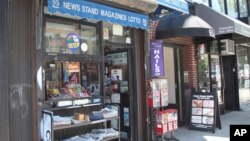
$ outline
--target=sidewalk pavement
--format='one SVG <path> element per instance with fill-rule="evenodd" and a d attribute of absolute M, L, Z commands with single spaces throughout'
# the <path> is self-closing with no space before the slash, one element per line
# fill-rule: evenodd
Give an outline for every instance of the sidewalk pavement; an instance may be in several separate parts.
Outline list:
<path fill-rule="evenodd" d="M 237 124 L 246 124 L 250 125 L 250 107 L 245 107 L 243 111 L 232 111 L 223 115 L 221 115 L 221 123 L 222 129 L 220 129 L 216 128 L 215 133 L 203 131 L 194 130 L 190 130 L 186 127 L 179 127 L 177 131 L 174 132 L 174 136 L 181 141 L 229 141 L 230 134 L 229 129 L 230 129 L 230 125 Z"/>

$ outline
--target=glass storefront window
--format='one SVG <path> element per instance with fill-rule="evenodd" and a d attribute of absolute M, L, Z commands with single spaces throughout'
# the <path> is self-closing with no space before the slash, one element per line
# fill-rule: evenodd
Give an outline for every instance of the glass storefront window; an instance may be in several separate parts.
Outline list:
<path fill-rule="evenodd" d="M 211 81 L 212 89 L 213 89 L 217 92 L 218 100 L 219 103 L 223 102 L 223 98 L 221 94 L 221 73 L 220 66 L 219 55 L 211 55 Z"/>
<path fill-rule="evenodd" d="M 225 13 L 225 5 L 224 0 L 211 0 L 212 8 L 217 11 L 221 13 Z"/>
<path fill-rule="evenodd" d="M 46 100 L 53 100 L 57 99 L 59 100 L 77 98 L 91 97 L 92 96 L 99 97 L 100 95 L 100 77 L 99 64 L 97 63 L 87 63 L 74 61 L 63 61 L 65 62 L 57 61 L 46 61 L 45 64 L 45 72 L 46 94 Z"/>
<path fill-rule="evenodd" d="M 112 43 L 129 44 L 133 44 L 132 32 L 132 28 L 114 24 L 106 22 L 104 22 L 103 27 L 103 38 L 104 40 L 109 42 Z"/>
<path fill-rule="evenodd" d="M 198 58 L 198 74 L 199 90 L 201 91 L 205 91 L 209 92 L 210 90 L 210 86 L 209 71 L 209 65 L 208 54 L 202 54 L 204 55 L 199 55 Z"/>
<path fill-rule="evenodd" d="M 199 91 L 206 92 L 216 91 L 218 98 L 219 103 L 222 103 L 223 101 L 222 93 L 221 91 L 222 87 L 221 80 L 220 58 L 219 54 L 218 56 L 218 51 L 217 40 L 214 41 L 204 45 L 200 45 L 199 47 L 198 58 L 198 79 Z M 209 52 L 206 52 L 207 49 L 208 51 L 207 47 L 209 47 Z M 201 51 L 202 47 L 205 51 Z"/>
<path fill-rule="evenodd" d="M 239 7 L 240 17 L 247 17 L 248 15 L 247 5 L 247 1 L 245 0 L 239 0 Z"/>
<path fill-rule="evenodd" d="M 227 0 L 227 12 L 229 16 L 234 18 L 238 18 L 238 13 L 237 4 L 237 0 Z"/>
<path fill-rule="evenodd" d="M 240 101 L 240 105 L 244 110 L 244 107 L 248 100 L 249 102 L 250 100 L 250 68 L 249 51 L 250 53 L 249 47 L 247 47 L 239 45 L 237 48 L 237 52 L 238 76 L 239 95 Z"/>
<path fill-rule="evenodd" d="M 45 43 L 46 52 L 48 53 L 61 54 L 80 54 L 97 55 L 101 55 L 101 49 L 98 44 L 97 31 L 95 26 L 89 26 L 81 24 L 70 22 L 66 22 L 64 21 L 47 19 L 46 24 L 45 35 L 46 45 Z"/>
<path fill-rule="evenodd" d="M 193 0 L 193 2 L 201 3 L 207 6 L 209 6 L 209 0 Z"/>

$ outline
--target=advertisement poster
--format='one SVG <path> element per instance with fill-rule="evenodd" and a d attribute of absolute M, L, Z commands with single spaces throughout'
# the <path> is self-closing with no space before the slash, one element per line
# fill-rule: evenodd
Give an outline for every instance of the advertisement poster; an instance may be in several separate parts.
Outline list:
<path fill-rule="evenodd" d="M 124 120 L 124 126 L 130 127 L 128 126 L 130 125 L 129 118 L 129 109 L 125 107 L 123 109 L 124 116 L 123 114 Z"/>
<path fill-rule="evenodd" d="M 162 40 L 154 40 L 150 42 L 150 46 L 151 58 L 151 72 L 152 77 L 164 77 L 165 73 L 164 75 L 164 63 L 163 59 L 164 61 L 163 54 L 163 44 Z"/>
<path fill-rule="evenodd" d="M 215 115 L 216 111 L 215 100 L 215 95 L 212 93 L 195 93 L 192 95 L 191 104 L 191 116 L 190 129 L 197 129 L 211 131 L 209 130 L 214 131 L 215 127 Z"/>
<path fill-rule="evenodd" d="M 114 80 L 122 80 L 122 69 L 112 69 L 111 72 L 111 79 Z"/>
<path fill-rule="evenodd" d="M 48 111 L 48 112 L 43 111 L 43 118 L 41 122 L 41 138 L 45 141 L 52 141 L 52 118 L 53 114 L 52 113 Z"/>
<path fill-rule="evenodd" d="M 67 47 L 70 51 L 70 53 L 75 53 L 73 54 L 78 53 L 79 53 L 80 41 L 80 39 L 78 35 L 74 33 L 71 33 L 67 35 L 66 38 L 66 45 Z"/>

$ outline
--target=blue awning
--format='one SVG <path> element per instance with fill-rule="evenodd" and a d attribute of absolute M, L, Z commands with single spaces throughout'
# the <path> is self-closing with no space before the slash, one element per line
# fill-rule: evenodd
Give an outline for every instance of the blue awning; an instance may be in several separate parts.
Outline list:
<path fill-rule="evenodd" d="M 104 5 L 91 2 L 83 0 L 48 0 L 48 11 L 50 14 L 54 14 L 58 12 L 64 14 L 68 14 L 72 16 L 76 16 L 82 18 L 92 19 L 97 20 L 101 20 L 111 22 L 115 24 L 120 24 L 120 25 L 132 27 L 144 29 L 148 30 L 149 28 L 149 18 L 147 15 L 135 13 L 128 11 Z"/>
<path fill-rule="evenodd" d="M 168 8 L 173 9 L 177 11 L 183 12 L 184 13 L 189 14 L 189 7 L 187 2 L 183 0 L 156 0 L 156 1 L 158 4 Z"/>

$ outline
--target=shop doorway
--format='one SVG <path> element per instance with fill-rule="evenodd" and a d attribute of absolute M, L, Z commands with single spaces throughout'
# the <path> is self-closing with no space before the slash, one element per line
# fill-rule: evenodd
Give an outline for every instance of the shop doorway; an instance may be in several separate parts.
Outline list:
<path fill-rule="evenodd" d="M 132 63 L 132 48 L 112 48 L 112 47 L 105 51 L 105 93 L 104 91 L 105 95 L 104 94 L 105 99 L 105 103 L 111 103 L 118 106 L 120 110 L 120 123 L 121 140 L 127 141 L 132 140 L 133 135 L 134 131 L 134 126 L 133 128 L 134 122 L 134 107 L 137 104 L 133 103 L 133 102 L 136 95 L 134 91 L 134 83 L 133 81 L 135 77 L 134 77 L 132 72 L 134 67 Z"/>
<path fill-rule="evenodd" d="M 236 61 L 236 57 L 235 55 L 231 55 L 229 56 L 222 56 L 222 61 L 224 82 L 224 86 L 223 90 L 224 94 L 224 98 L 225 110 L 229 110 L 229 111 L 233 110 L 237 110 L 239 109 L 238 100 L 237 77 Z"/>
<path fill-rule="evenodd" d="M 182 58 L 182 49 L 178 47 L 170 47 L 168 46 L 163 48 L 164 50 L 164 63 L 165 77 L 168 81 L 169 102 L 169 108 L 174 108 L 178 109 L 178 125 L 183 125 L 184 121 L 184 113 L 185 111 L 183 107 L 184 107 L 183 80 Z"/>

